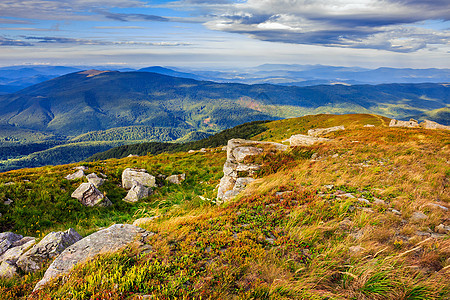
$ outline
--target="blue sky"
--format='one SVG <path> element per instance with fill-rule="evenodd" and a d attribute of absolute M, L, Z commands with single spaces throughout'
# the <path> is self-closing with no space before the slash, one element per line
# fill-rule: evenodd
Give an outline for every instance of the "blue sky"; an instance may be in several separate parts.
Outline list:
<path fill-rule="evenodd" d="M 450 0 L 362 0 L 358 1 L 348 0 L 182 0 L 178 1 L 100 0 L 0 0 L 0 65 L 29 64 L 74 65 L 120 65 L 134 67 L 143 67 L 152 65 L 223 68 L 248 67 L 266 63 L 315 64 L 372 67 L 384 66 L 422 68 L 450 68 Z"/>

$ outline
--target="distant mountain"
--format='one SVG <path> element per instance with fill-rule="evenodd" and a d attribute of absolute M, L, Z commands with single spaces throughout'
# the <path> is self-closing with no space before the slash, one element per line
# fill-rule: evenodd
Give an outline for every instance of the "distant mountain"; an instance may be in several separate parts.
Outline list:
<path fill-rule="evenodd" d="M 182 72 L 181 72 L 167 68 L 158 66 L 151 66 L 153 67 L 142 68 L 137 71 L 140 72 L 149 72 L 154 73 L 171 76 L 175 77 L 188 78 L 198 80 L 210 80 L 210 78 L 190 73 Z"/>
<path fill-rule="evenodd" d="M 445 107 L 450 104 L 450 86 L 441 84 L 397 84 L 348 86 L 342 85 L 301 87 L 268 85 L 250 85 L 202 81 L 144 72 L 127 72 L 90 70 L 66 75 L 29 87 L 13 94 L 0 96 L 0 124 L 69 136 L 73 136 L 93 131 L 121 127 L 142 125 L 146 126 L 185 129 L 192 131 L 208 129 L 215 132 L 250 121 L 283 118 L 315 113 L 376 113 L 397 118 L 420 114 L 426 111 Z"/>

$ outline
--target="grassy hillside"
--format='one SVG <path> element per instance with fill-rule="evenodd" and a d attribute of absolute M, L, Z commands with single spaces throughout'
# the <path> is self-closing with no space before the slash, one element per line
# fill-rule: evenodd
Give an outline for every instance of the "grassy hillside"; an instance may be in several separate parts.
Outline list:
<path fill-rule="evenodd" d="M 134 219 L 145 216 L 161 216 L 143 227 L 156 233 L 147 242 L 153 249 L 145 253 L 133 248 L 102 256 L 73 270 L 70 275 L 59 279 L 33 294 L 29 299 L 142 299 L 142 294 L 157 299 L 447 299 L 450 292 L 449 273 L 450 260 L 449 235 L 438 235 L 434 233 L 439 224 L 449 225 L 447 210 L 450 206 L 449 179 L 450 133 L 446 131 L 381 127 L 388 120 L 375 116 L 322 116 L 311 117 L 263 123 L 269 130 L 253 138 L 264 140 L 282 139 L 314 127 L 336 126 L 346 122 L 349 129 L 329 134 L 332 141 L 314 146 L 294 148 L 284 153 L 254 157 L 263 167 L 256 179 L 237 199 L 218 207 L 213 201 L 225 158 L 225 153 L 218 148 L 208 152 L 163 154 L 84 163 L 91 171 L 105 173 L 109 180 L 101 189 L 115 204 L 109 208 L 85 208 L 69 196 L 82 180 L 70 182 L 62 178 L 72 172 L 73 165 L 18 170 L 0 174 L 0 183 L 15 182 L 9 185 L 0 185 L 0 198 L 15 200 L 10 206 L 0 204 L 2 230 L 10 229 L 20 233 L 40 236 L 52 230 L 67 229 L 70 225 L 84 235 L 117 222 L 131 223 Z M 133 205 L 120 200 L 127 192 L 118 186 L 122 170 L 128 167 L 146 168 L 152 175 L 186 173 L 186 181 L 180 186 L 163 183 L 151 196 Z M 4 299 L 26 299 L 43 272 L 34 275 L 0 281 L 0 293 Z M 428 217 L 415 221 L 412 217 L 418 210 Z M 378 126 L 374 128 L 361 127 L 367 122 Z"/>

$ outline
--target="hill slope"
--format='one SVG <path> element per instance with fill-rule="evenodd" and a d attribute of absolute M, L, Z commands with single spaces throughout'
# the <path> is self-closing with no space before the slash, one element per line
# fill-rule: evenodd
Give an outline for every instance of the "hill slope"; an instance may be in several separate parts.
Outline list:
<path fill-rule="evenodd" d="M 145 295 L 152 298 L 183 299 L 447 299 L 450 292 L 448 278 L 450 270 L 449 233 L 439 233 L 440 228 L 449 227 L 448 212 L 450 205 L 448 158 L 450 137 L 449 131 L 384 127 L 385 119 L 373 116 L 343 116 L 324 115 L 265 123 L 272 137 L 267 136 L 267 131 L 253 138 L 265 140 L 282 139 L 315 127 L 335 126 L 347 121 L 348 129 L 328 134 L 334 140 L 312 146 L 297 147 L 285 152 L 255 156 L 252 161 L 263 165 L 253 181 L 239 197 L 219 207 L 213 202 L 226 154 L 218 148 L 204 152 L 163 154 L 84 163 L 90 171 L 107 175 L 108 181 L 100 188 L 114 204 L 108 208 L 86 208 L 69 195 L 84 179 L 69 181 L 62 178 L 73 172 L 72 165 L 13 171 L 0 175 L 0 187 L 1 200 L 12 199 L 12 205 L 0 205 L 2 231 L 9 229 L 20 233 L 38 236 L 52 231 L 72 227 L 84 235 L 115 223 L 130 223 L 139 217 L 160 216 L 141 225 L 155 234 L 146 240 L 146 248 L 129 248 L 110 254 L 99 256 L 30 295 L 34 284 L 42 277 L 42 272 L 12 279 L 0 279 L 0 293 L 4 299 L 140 299 Z M 120 187 L 121 173 L 126 167 L 145 168 L 152 174 L 168 175 L 186 173 L 186 181 L 179 186 L 162 181 L 151 196 L 133 204 L 123 202 L 126 191 Z M 379 122 L 372 128 L 362 127 L 368 122 Z"/>

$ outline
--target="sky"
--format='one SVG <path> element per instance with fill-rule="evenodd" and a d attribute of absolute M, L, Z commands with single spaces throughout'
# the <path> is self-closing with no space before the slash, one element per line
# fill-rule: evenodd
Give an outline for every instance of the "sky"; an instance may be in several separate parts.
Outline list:
<path fill-rule="evenodd" d="M 227 68 L 250 67 L 267 63 L 280 64 L 321 64 L 338 66 L 424 68 L 450 68 L 450 0 L 220 0 L 151 0 L 0 0 L 0 66 L 17 65 L 111 65 L 137 68 L 156 65 L 198 68 Z"/>

